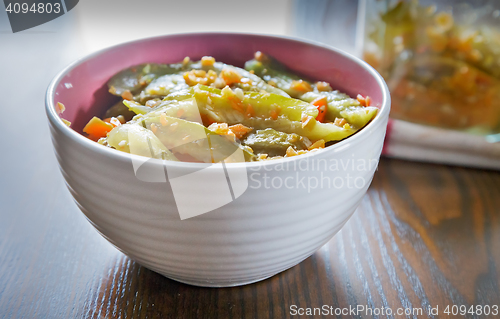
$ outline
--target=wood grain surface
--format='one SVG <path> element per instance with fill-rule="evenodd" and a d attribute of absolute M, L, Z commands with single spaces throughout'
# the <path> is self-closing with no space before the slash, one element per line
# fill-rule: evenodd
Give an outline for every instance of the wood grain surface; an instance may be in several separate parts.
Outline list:
<path fill-rule="evenodd" d="M 263 282 L 241 287 L 219 289 L 194 287 L 172 281 L 142 267 L 114 249 L 94 231 L 73 203 L 55 167 L 49 170 L 34 170 L 29 182 L 18 182 L 23 189 L 11 210 L 1 214 L 0 253 L 0 318 L 294 318 L 291 306 L 317 308 L 327 305 L 336 308 L 364 306 L 373 308 L 412 309 L 413 315 L 372 316 L 368 313 L 325 316 L 343 318 L 455 318 L 443 313 L 447 305 L 500 305 L 498 268 L 500 264 L 500 173 L 494 172 L 384 159 L 361 206 L 339 234 L 315 254 L 300 264 Z M 439 315 L 428 314 L 428 307 L 439 307 Z M 475 316 L 468 314 L 466 318 L 496 318 L 500 316 Z M 322 316 L 301 316 L 314 318 Z"/>

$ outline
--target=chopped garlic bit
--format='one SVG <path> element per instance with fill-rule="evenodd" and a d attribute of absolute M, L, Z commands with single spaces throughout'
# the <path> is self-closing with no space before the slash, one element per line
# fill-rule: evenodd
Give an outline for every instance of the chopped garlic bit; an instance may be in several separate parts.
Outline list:
<path fill-rule="evenodd" d="M 289 146 L 286 151 L 286 157 L 290 157 L 298 155 L 297 151 L 291 146 Z"/>
<path fill-rule="evenodd" d="M 321 148 L 325 148 L 325 141 L 323 139 L 319 139 L 321 140 L 318 140 L 314 143 L 308 147 L 309 150 Z"/>
<path fill-rule="evenodd" d="M 218 134 L 225 135 L 227 135 L 229 130 L 229 127 L 227 123 L 213 123 L 207 128 L 210 130 Z"/>
<path fill-rule="evenodd" d="M 123 115 L 118 115 L 117 118 L 120 122 L 122 124 L 124 124 L 126 121 Z"/>
<path fill-rule="evenodd" d="M 57 114 L 62 114 L 65 110 L 66 109 L 64 105 L 60 102 L 59 101 L 56 105 L 55 109 L 56 109 Z"/>
<path fill-rule="evenodd" d="M 342 127 L 348 122 L 343 118 L 336 118 L 334 122 L 334 124 L 340 127 Z"/>
<path fill-rule="evenodd" d="M 160 118 L 160 122 L 162 126 L 166 126 L 168 123 L 166 116 L 166 113 L 161 113 Z"/>

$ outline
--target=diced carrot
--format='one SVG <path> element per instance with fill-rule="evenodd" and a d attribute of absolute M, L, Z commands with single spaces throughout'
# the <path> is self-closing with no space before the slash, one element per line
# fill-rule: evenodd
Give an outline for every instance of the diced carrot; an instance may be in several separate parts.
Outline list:
<path fill-rule="evenodd" d="M 247 134 L 253 130 L 253 128 L 245 126 L 241 124 L 234 124 L 236 125 L 229 126 L 229 130 L 231 130 L 235 135 L 238 139 L 240 139 Z"/>
<path fill-rule="evenodd" d="M 220 75 L 227 85 L 230 85 L 234 83 L 238 83 L 241 81 L 242 77 L 237 71 L 231 68 L 225 68 L 221 71 Z"/>
<path fill-rule="evenodd" d="M 255 116 L 255 112 L 251 104 L 248 104 L 245 114 L 247 117 L 251 117 Z"/>
<path fill-rule="evenodd" d="M 326 114 L 327 108 L 327 100 L 326 96 L 322 96 L 324 97 L 320 97 L 312 101 L 311 104 L 317 106 L 318 112 L 319 112 L 317 118 L 316 116 L 316 120 L 320 122 L 324 122 Z"/>
<path fill-rule="evenodd" d="M 311 86 L 308 82 L 301 80 L 293 80 L 291 84 L 291 89 L 301 92 L 308 92 L 312 91 L 312 87 Z"/>
<path fill-rule="evenodd" d="M 201 58 L 201 62 L 202 66 L 213 66 L 215 62 L 215 58 L 214 58 L 210 56 L 205 56 Z"/>
<path fill-rule="evenodd" d="M 93 117 L 87 124 L 82 131 L 86 133 L 90 136 L 97 138 L 106 137 L 107 133 L 111 131 L 113 129 L 113 125 L 109 123 L 107 123 L 97 117 Z"/>
<path fill-rule="evenodd" d="M 120 126 L 122 124 L 120 120 L 118 118 L 114 117 L 113 116 L 110 120 L 110 124 L 111 124 L 115 127 Z"/>

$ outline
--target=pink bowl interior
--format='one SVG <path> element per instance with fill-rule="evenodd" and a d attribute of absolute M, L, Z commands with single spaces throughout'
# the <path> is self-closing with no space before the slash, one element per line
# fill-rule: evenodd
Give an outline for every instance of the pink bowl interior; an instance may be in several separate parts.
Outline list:
<path fill-rule="evenodd" d="M 124 68 L 143 63 L 178 63 L 187 55 L 195 61 L 205 55 L 213 56 L 216 60 L 242 67 L 245 61 L 251 59 L 256 51 L 261 51 L 275 57 L 293 71 L 312 79 L 326 81 L 333 87 L 354 97 L 358 94 L 370 96 L 374 105 L 382 106 L 383 94 L 379 84 L 367 68 L 342 54 L 324 47 L 291 39 L 258 35 L 236 34 L 187 34 L 153 38 L 127 43 L 101 51 L 82 61 L 69 70 L 56 85 L 53 103 L 61 102 L 67 107 L 63 117 L 73 123 L 72 128 L 80 132 L 87 121 L 94 115 L 102 116 L 105 110 L 118 99 L 108 93 L 106 83 L 112 76 Z"/>

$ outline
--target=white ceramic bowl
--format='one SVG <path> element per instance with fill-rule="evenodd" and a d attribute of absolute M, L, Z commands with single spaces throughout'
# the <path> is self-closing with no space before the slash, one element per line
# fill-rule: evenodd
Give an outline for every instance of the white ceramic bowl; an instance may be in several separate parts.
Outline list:
<path fill-rule="evenodd" d="M 390 106 L 388 89 L 379 74 L 363 61 L 330 47 L 287 38 L 246 34 L 185 34 L 147 39 L 128 43 L 101 51 L 74 63 L 61 72 L 51 83 L 47 91 L 46 105 L 53 141 L 60 167 L 69 188 L 81 210 L 100 233 L 120 250 L 144 266 L 172 279 L 194 285 L 217 287 L 241 285 L 259 281 L 292 267 L 312 254 L 333 237 L 353 214 L 371 182 L 383 145 Z M 256 50 L 271 54 L 296 71 L 316 79 L 329 81 L 333 86 L 354 96 L 358 93 L 370 96 L 380 110 L 375 119 L 354 136 L 313 154 L 266 162 L 226 164 L 227 176 L 231 183 L 234 200 L 205 214 L 182 220 L 176 200 L 196 209 L 210 209 L 227 200 L 227 179 L 221 183 L 221 166 L 206 167 L 195 163 L 148 161 L 139 169 L 146 175 L 153 176 L 166 169 L 169 179 L 203 171 L 202 178 L 196 178 L 176 188 L 175 195 L 169 182 L 146 182 L 136 176 L 132 163 L 145 159 L 101 146 L 78 133 L 93 114 L 99 114 L 113 101 L 104 84 L 113 74 L 126 67 L 145 62 L 177 62 L 187 55 L 193 58 L 210 55 L 221 61 L 238 65 L 251 58 Z M 72 129 L 66 126 L 55 111 L 56 102 L 62 102 L 68 108 L 62 116 L 72 122 Z"/>

